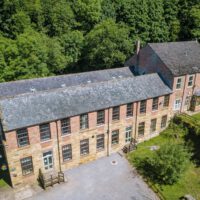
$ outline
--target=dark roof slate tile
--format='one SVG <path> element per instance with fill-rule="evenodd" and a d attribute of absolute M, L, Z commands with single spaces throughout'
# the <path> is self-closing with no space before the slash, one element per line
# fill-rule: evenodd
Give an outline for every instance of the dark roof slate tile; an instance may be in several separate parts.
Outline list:
<path fill-rule="evenodd" d="M 0 112 L 4 131 L 8 131 L 24 127 L 40 124 L 46 122 L 77 115 L 84 113 L 106 108 L 146 99 L 168 94 L 172 92 L 163 82 L 157 74 L 151 74 L 130 78 L 123 78 L 102 82 L 57 89 L 32 93 L 18 95 L 14 97 L 4 98 L 0 98 Z"/>
<path fill-rule="evenodd" d="M 2 83 L 0 83 L 0 97 L 13 96 L 20 94 L 26 93 L 30 93 L 32 91 L 43 91 L 51 89 L 55 89 L 65 87 L 75 86 L 77 85 L 88 84 L 98 82 L 106 81 L 110 80 L 114 78 L 127 77 L 132 77 L 134 76 L 131 70 L 131 68 L 127 67 L 123 67 L 121 68 L 109 69 L 105 70 L 101 70 L 88 72 L 72 74 L 57 76 L 48 77 L 44 78 L 30 79 L 17 81 Z"/>
<path fill-rule="evenodd" d="M 182 76 L 180 75 L 199 73 L 200 71 L 200 44 L 196 41 L 186 41 L 182 42 L 178 42 L 158 43 L 150 43 L 148 44 L 155 52 L 160 58 L 163 62 L 171 71 L 174 76 Z"/>

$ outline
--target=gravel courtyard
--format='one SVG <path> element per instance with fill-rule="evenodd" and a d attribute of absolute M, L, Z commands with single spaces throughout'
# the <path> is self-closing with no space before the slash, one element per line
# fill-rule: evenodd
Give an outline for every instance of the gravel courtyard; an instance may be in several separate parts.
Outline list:
<path fill-rule="evenodd" d="M 51 200 L 158 200 L 158 198 L 148 187 L 140 177 L 135 174 L 125 158 L 122 157 L 118 154 L 113 154 L 109 157 L 105 157 L 95 161 L 85 164 L 73 169 L 66 171 L 65 174 L 68 179 L 68 182 L 60 185 L 57 185 L 52 188 L 47 189 L 47 191 L 43 191 L 30 199 L 31 200 L 42 200 L 46 199 Z M 112 163 L 113 160 L 116 163 Z"/>

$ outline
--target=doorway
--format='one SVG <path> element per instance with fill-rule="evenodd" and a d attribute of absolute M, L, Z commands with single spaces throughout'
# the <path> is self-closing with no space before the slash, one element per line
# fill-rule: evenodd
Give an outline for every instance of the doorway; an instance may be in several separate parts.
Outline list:
<path fill-rule="evenodd" d="M 48 152 L 43 153 L 43 157 L 44 165 L 45 170 L 49 170 L 53 168 L 53 156 L 52 151 L 48 151 Z"/>

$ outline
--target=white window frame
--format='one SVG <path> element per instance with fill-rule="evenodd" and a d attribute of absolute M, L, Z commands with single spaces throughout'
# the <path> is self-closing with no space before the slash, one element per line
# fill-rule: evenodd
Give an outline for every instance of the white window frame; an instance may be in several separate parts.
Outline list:
<path fill-rule="evenodd" d="M 53 156 L 53 152 L 50 150 L 51 151 L 43 152 L 43 158 L 44 168 L 45 170 L 49 170 L 53 169 L 54 163 Z"/>
<path fill-rule="evenodd" d="M 188 86 L 188 87 L 192 87 L 194 83 L 194 75 L 189 75 L 188 82 Z M 189 79 L 192 78 L 192 80 Z M 191 85 L 189 85 L 190 84 L 191 82 Z"/>
<path fill-rule="evenodd" d="M 174 101 L 174 110 L 180 110 L 181 107 L 181 99 L 175 99 L 175 101 Z M 178 101 L 179 101 L 179 102 Z M 178 102 L 178 103 L 177 103 Z"/>
<path fill-rule="evenodd" d="M 182 78 L 181 77 L 177 78 L 177 81 L 176 81 L 176 88 L 178 90 L 182 88 Z M 180 83 L 179 83 L 179 80 L 180 80 Z M 180 87 L 178 85 L 180 85 Z M 178 87 L 177 87 L 178 86 Z"/>
<path fill-rule="evenodd" d="M 72 145 L 71 144 L 67 144 L 63 146 L 62 145 L 62 150 L 63 160 L 64 162 L 70 160 L 72 160 Z"/>
<path fill-rule="evenodd" d="M 71 134 L 71 131 L 70 118 L 64 118 L 66 119 L 62 119 L 61 122 L 61 131 L 62 135 L 67 135 Z"/>
<path fill-rule="evenodd" d="M 89 118 L 88 113 L 87 113 L 80 115 L 80 129 L 82 130 L 90 128 L 89 127 Z"/>
<path fill-rule="evenodd" d="M 157 128 L 157 118 L 153 118 L 155 119 L 151 119 L 150 128 L 150 134 L 152 134 L 156 132 Z"/>
<path fill-rule="evenodd" d="M 167 125 L 167 117 L 168 119 L 167 115 L 163 115 L 165 116 L 162 116 L 161 121 L 161 129 L 164 129 Z"/>
<path fill-rule="evenodd" d="M 132 126 L 128 126 L 127 128 L 126 126 L 125 133 L 125 142 L 127 143 L 131 141 L 132 137 Z"/>
<path fill-rule="evenodd" d="M 98 136 L 97 134 L 96 141 L 96 147 L 97 151 L 104 150 L 105 146 L 105 138 L 104 134 L 99 134 Z"/>
<path fill-rule="evenodd" d="M 111 145 L 115 145 L 119 144 L 119 129 L 115 130 L 112 131 L 111 140 Z"/>
<path fill-rule="evenodd" d="M 80 141 L 80 154 L 81 156 L 88 155 L 90 151 L 89 144 L 89 139 L 84 139 Z"/>

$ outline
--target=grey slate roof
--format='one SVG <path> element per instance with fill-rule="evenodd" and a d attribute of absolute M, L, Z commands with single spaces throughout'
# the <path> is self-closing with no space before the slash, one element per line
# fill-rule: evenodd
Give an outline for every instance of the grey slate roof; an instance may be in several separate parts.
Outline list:
<path fill-rule="evenodd" d="M 121 67 L 123 68 L 119 68 L 103 70 L 88 72 L 80 73 L 65 75 L 42 78 L 24 80 L 11 82 L 1 83 L 0 86 L 0 99 L 1 97 L 10 96 L 14 96 L 19 94 L 28 93 L 33 89 L 37 91 L 42 91 L 46 90 L 59 88 L 72 86 L 84 84 L 88 84 L 89 82 L 87 81 L 91 81 L 92 83 L 97 82 L 107 81 L 108 80 L 113 79 L 113 77 L 117 78 L 124 77 L 132 77 L 134 76 L 131 70 L 131 68 L 127 67 Z"/>
<path fill-rule="evenodd" d="M 8 131 L 28 126 L 40 124 L 44 122 L 53 121 L 57 119 L 61 119 L 66 117 L 78 115 L 84 113 L 106 108 L 150 98 L 168 94 L 172 92 L 163 82 L 157 74 L 151 74 L 130 78 L 123 78 L 102 82 L 70 87 L 38 92 L 18 95 L 14 97 L 0 99 L 0 112 L 4 131 Z"/>
<path fill-rule="evenodd" d="M 185 42 L 178 42 L 158 43 L 150 43 L 148 44 L 155 52 L 160 58 L 164 63 L 171 71 L 174 76 L 179 76 L 187 74 L 191 74 L 200 72 L 200 44 L 196 41 L 189 41 Z"/>

